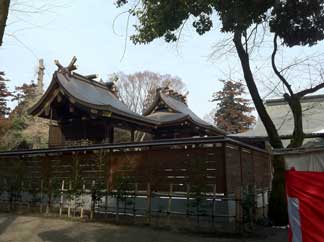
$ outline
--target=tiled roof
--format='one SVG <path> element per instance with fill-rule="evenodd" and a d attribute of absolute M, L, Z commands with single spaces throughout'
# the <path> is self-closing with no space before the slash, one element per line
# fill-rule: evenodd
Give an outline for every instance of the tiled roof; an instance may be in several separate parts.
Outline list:
<path fill-rule="evenodd" d="M 157 95 L 153 103 L 147 110 L 144 114 L 148 118 L 156 120 L 162 123 L 167 123 L 183 120 L 186 118 L 192 121 L 198 125 L 208 129 L 212 130 L 221 134 L 225 134 L 226 133 L 222 130 L 206 122 L 197 116 L 184 102 L 165 94 L 161 91 L 157 91 Z M 155 107 L 162 101 L 171 111 L 154 111 Z"/>

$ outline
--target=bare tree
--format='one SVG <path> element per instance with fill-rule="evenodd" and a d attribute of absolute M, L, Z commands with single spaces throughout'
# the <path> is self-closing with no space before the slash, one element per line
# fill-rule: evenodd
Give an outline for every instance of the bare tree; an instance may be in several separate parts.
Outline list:
<path fill-rule="evenodd" d="M 185 84 L 179 77 L 175 77 L 168 74 L 163 75 L 156 73 L 148 71 L 142 72 L 137 72 L 133 74 L 126 74 L 122 72 L 112 74 L 110 78 L 111 80 L 115 80 L 120 100 L 126 104 L 131 110 L 137 113 L 142 114 L 145 109 L 151 104 L 155 96 L 155 92 L 158 87 L 168 87 L 180 93 L 185 93 Z"/>

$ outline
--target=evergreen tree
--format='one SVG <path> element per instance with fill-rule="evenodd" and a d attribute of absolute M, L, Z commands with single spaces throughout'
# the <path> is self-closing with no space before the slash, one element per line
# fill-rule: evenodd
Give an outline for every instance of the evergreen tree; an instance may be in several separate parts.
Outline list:
<path fill-rule="evenodd" d="M 14 110 L 12 111 L 16 114 L 20 115 L 25 114 L 27 113 L 27 109 L 34 103 L 36 98 L 37 98 L 37 86 L 32 80 L 31 84 L 24 83 L 22 86 L 15 87 L 15 93 L 14 93 L 12 101 L 16 101 L 19 103 L 18 104 Z"/>
<path fill-rule="evenodd" d="M 10 109 L 7 105 L 7 98 L 13 95 L 11 93 L 8 89 L 6 84 L 9 80 L 5 78 L 5 76 L 4 72 L 0 72 L 0 118 L 3 118 L 10 113 Z"/>
<path fill-rule="evenodd" d="M 222 90 L 214 93 L 212 101 L 217 102 L 217 110 L 214 117 L 215 124 L 220 128 L 230 133 L 240 133 L 245 131 L 249 129 L 255 122 L 255 117 L 249 113 L 255 109 L 249 105 L 250 101 L 242 97 L 245 93 L 245 88 L 242 82 L 238 81 L 228 80 L 229 81 L 222 80 L 224 86 Z"/>
<path fill-rule="evenodd" d="M 47 143 L 48 137 L 48 126 L 47 121 L 43 120 L 39 118 L 28 115 L 28 109 L 36 102 L 39 97 L 37 91 L 37 85 L 32 82 L 30 83 L 25 83 L 15 88 L 15 92 L 11 95 L 13 96 L 12 101 L 17 101 L 18 103 L 16 107 L 12 110 L 9 116 L 8 121 L 10 121 L 10 125 L 4 133 L 2 138 L 0 136 L 1 148 L 7 150 L 17 149 L 36 148 L 45 148 Z"/>

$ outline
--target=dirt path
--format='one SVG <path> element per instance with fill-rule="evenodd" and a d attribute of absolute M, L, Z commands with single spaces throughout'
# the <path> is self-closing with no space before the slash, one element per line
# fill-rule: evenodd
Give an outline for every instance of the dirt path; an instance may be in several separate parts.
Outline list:
<path fill-rule="evenodd" d="M 287 242 L 287 231 L 280 229 L 272 229 L 268 228 L 258 232 L 260 235 L 253 239 L 240 238 L 232 239 L 226 238 L 204 237 L 198 235 L 194 235 L 158 230 L 146 227 L 126 226 L 120 226 L 108 224 L 92 223 L 85 223 L 62 220 L 63 219 L 44 218 L 28 216 L 17 216 L 5 214 L 0 214 L 0 242 L 38 242 L 42 241 L 53 242 L 102 242 L 127 242 L 131 241 L 140 242 L 212 242 L 259 242 Z"/>

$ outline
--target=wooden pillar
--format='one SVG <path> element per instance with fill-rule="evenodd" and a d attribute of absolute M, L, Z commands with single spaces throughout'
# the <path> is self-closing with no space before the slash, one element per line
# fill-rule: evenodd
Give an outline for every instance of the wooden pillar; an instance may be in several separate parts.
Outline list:
<path fill-rule="evenodd" d="M 114 143 L 114 127 L 113 126 L 109 126 L 109 143 Z"/>
<path fill-rule="evenodd" d="M 83 132 L 82 135 L 83 136 L 82 139 L 87 139 L 87 121 L 83 119 L 82 118 L 81 123 Z"/>
<path fill-rule="evenodd" d="M 227 188 L 226 169 L 226 142 L 223 142 L 221 147 L 216 147 L 216 149 L 219 149 L 221 154 L 220 156 L 215 156 L 215 160 L 217 160 L 216 167 L 216 192 L 218 193 L 222 193 L 226 194 L 227 192 Z"/>
<path fill-rule="evenodd" d="M 106 140 L 110 143 L 114 143 L 114 128 L 111 122 L 111 120 L 107 120 L 105 121 L 106 123 L 105 122 L 106 127 L 105 132 Z"/>
<path fill-rule="evenodd" d="M 133 129 L 131 129 L 131 142 L 134 142 L 135 140 L 135 130 Z"/>

